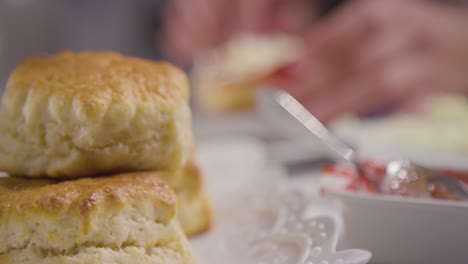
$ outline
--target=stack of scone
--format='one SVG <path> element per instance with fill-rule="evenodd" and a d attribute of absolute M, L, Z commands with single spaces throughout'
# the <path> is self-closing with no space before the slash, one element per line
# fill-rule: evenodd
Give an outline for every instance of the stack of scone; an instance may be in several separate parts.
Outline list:
<path fill-rule="evenodd" d="M 194 263 L 193 258 L 184 233 L 194 234 L 209 228 L 210 212 L 200 173 L 193 158 L 194 147 L 191 126 L 191 114 L 188 104 L 188 80 L 182 71 L 168 63 L 132 58 L 109 52 L 85 52 L 79 53 L 63 52 L 54 55 L 33 57 L 25 60 L 11 74 L 3 97 L 0 115 L 0 170 L 8 173 L 10 177 L 0 179 L 0 263 Z"/>

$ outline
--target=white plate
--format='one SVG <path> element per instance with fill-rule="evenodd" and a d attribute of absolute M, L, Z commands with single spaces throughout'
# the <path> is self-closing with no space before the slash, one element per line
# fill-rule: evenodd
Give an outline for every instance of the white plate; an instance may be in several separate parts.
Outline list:
<path fill-rule="evenodd" d="M 421 199 L 359 193 L 344 191 L 331 191 L 330 196 L 340 199 L 345 230 L 342 246 L 347 247 L 367 248 L 373 253 L 372 263 L 383 264 L 391 264 L 395 263 L 404 264 L 423 263 L 427 264 L 452 263 L 468 263 L 468 203 L 462 202 L 444 201 L 432 199 Z"/>
<path fill-rule="evenodd" d="M 321 264 L 363 264 L 368 262 L 371 256 L 367 250 L 348 250 L 336 251 L 336 245 L 342 230 L 341 221 L 325 210 L 319 210 L 308 206 L 310 201 L 302 192 L 291 189 L 280 168 L 267 166 L 266 147 L 254 139 L 238 138 L 210 140 L 198 143 L 197 158 L 204 174 L 208 190 L 214 203 L 215 225 L 209 232 L 192 239 L 192 243 L 200 263 L 218 263 L 229 264 L 248 263 Z"/>

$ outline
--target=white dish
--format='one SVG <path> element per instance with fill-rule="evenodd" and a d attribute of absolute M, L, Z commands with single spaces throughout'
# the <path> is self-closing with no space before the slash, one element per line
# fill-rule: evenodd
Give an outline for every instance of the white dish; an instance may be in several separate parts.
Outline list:
<path fill-rule="evenodd" d="M 310 200 L 299 191 L 292 191 L 283 171 L 279 168 L 268 166 L 265 146 L 251 138 L 227 138 L 201 142 L 198 145 L 197 158 L 204 174 L 206 183 L 214 205 L 215 224 L 209 232 L 191 239 L 200 263 L 210 263 L 236 264 L 240 263 L 299 264 L 362 264 L 367 263 L 372 255 L 366 250 L 348 250 L 336 251 L 337 242 L 342 231 L 341 221 L 326 210 L 316 209 L 308 207 Z"/>
<path fill-rule="evenodd" d="M 446 263 L 468 263 L 468 203 L 464 202 L 445 201 L 433 199 L 421 199 L 382 195 L 378 194 L 369 194 L 335 190 L 328 192 L 332 197 L 337 197 L 340 201 L 345 230 L 341 246 L 346 247 L 369 249 L 373 254 L 372 263 L 381 264 L 391 264 L 395 263 L 404 264 L 423 263 L 427 264 Z"/>

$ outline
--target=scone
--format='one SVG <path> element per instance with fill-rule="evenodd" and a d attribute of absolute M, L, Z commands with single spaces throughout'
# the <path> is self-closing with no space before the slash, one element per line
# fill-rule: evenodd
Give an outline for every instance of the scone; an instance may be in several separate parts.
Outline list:
<path fill-rule="evenodd" d="M 178 68 L 166 62 L 155 62 L 142 59 L 127 57 L 111 52 L 84 52 L 80 53 L 62 52 L 57 54 L 33 57 L 26 59 L 11 73 L 3 98 L 0 114 L 0 171 L 5 171 L 13 175 L 36 177 L 42 176 L 62 178 L 83 177 L 122 171 L 175 169 L 181 167 L 185 164 L 192 149 L 191 114 L 188 103 L 188 81 L 186 75 Z"/>
<path fill-rule="evenodd" d="M 194 263 L 191 250 L 176 218 L 176 198 L 169 185 L 159 178 L 158 173 L 144 172 L 146 173 L 129 173 L 97 178 L 85 178 L 73 181 L 57 182 L 52 180 L 13 178 L 0 178 L 0 263 L 26 263 L 43 264 L 64 263 L 97 264 L 101 263 L 162 264 L 172 263 L 177 264 Z"/>
<path fill-rule="evenodd" d="M 175 173 L 159 173 L 159 176 L 168 182 L 177 195 L 178 205 L 178 209 L 177 216 L 185 233 L 190 236 L 203 232 L 210 228 L 212 221 L 212 215 L 211 206 L 203 182 L 203 178 L 194 158 L 192 157 L 186 165 L 180 170 Z"/>
<path fill-rule="evenodd" d="M 299 58 L 302 47 L 302 41 L 296 36 L 279 34 L 273 35 L 252 35 L 248 34 L 238 36 L 219 47 L 205 54 L 198 56 L 195 60 L 192 72 L 192 78 L 194 82 L 195 91 L 195 98 L 199 105 L 205 110 L 209 112 L 222 112 L 248 109 L 254 107 L 255 97 L 255 89 L 260 85 L 268 80 L 274 72 L 295 61 Z"/>

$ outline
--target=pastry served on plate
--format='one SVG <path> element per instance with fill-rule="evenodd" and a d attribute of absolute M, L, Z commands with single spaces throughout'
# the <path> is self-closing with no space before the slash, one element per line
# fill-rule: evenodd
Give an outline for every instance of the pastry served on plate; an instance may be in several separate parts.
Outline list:
<path fill-rule="evenodd" d="M 50 264 L 61 263 L 78 263 L 83 264 L 96 263 L 169 264 L 195 263 L 191 250 L 176 218 L 176 199 L 172 189 L 155 173 L 151 172 L 118 174 L 106 177 L 80 179 L 60 182 L 48 179 L 0 178 L 0 263 Z"/>
<path fill-rule="evenodd" d="M 195 98 L 200 106 L 204 109 L 211 112 L 222 112 L 243 109 L 248 109 L 254 107 L 255 95 L 255 88 L 267 80 L 278 70 L 297 60 L 302 49 L 302 41 L 297 37 L 289 35 L 243 35 L 234 38 L 225 44 L 195 59 L 192 75 L 195 89 Z"/>
<path fill-rule="evenodd" d="M 121 171 L 175 169 L 182 167 L 186 162 L 193 148 L 191 124 L 191 114 L 188 103 L 188 79 L 180 69 L 168 63 L 128 57 L 111 52 L 62 52 L 52 55 L 30 57 L 18 65 L 9 78 L 3 98 L 0 114 L 0 171 L 5 171 L 13 175 L 32 177 L 44 176 L 62 178 L 88 177 L 101 174 Z"/>

